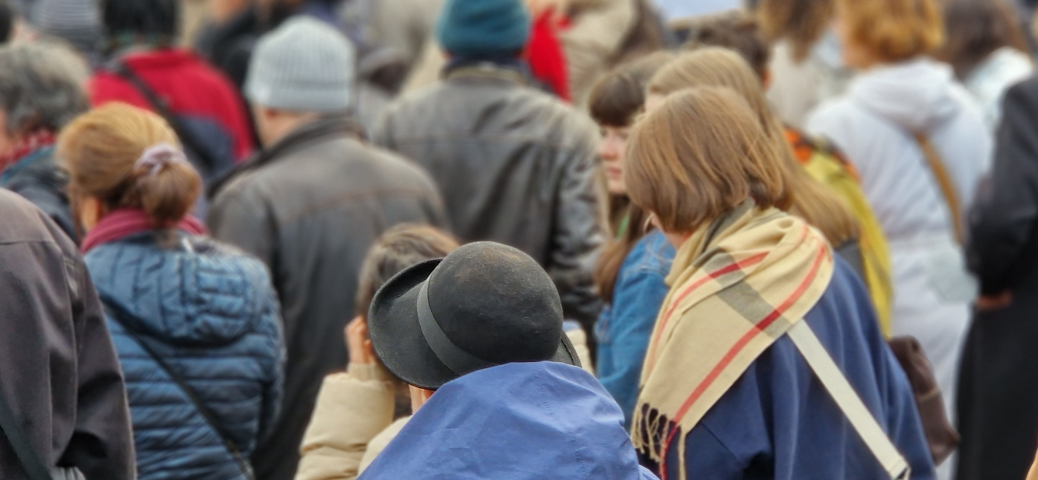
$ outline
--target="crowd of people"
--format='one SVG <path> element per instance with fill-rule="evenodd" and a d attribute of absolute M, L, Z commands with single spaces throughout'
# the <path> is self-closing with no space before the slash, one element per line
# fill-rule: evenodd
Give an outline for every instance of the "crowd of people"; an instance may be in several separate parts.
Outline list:
<path fill-rule="evenodd" d="M 1028 4 L 1006 0 L 429 0 L 210 0 L 189 37 L 182 34 L 198 3 L 184 0 L 0 0 L 0 478 L 118 480 L 586 479 L 1038 479 L 1038 372 L 1031 315 L 1038 307 L 1038 57 Z"/>

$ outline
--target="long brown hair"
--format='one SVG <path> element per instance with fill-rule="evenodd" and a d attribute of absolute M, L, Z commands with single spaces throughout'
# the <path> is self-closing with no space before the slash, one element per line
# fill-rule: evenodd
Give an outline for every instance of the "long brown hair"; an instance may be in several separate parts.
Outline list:
<path fill-rule="evenodd" d="M 659 69 L 675 58 L 675 54 L 667 51 L 659 51 L 617 67 L 598 82 L 592 91 L 589 100 L 589 109 L 591 116 L 599 126 L 621 128 L 630 126 L 638 114 L 644 109 L 646 84 Z M 621 266 L 629 253 L 645 233 L 644 225 L 647 217 L 644 211 L 630 202 L 627 195 L 611 194 L 609 201 L 610 230 L 615 238 L 607 242 L 600 255 L 594 273 L 594 278 L 600 297 L 606 302 L 612 302 L 615 285 Z"/>
<path fill-rule="evenodd" d="M 121 103 L 111 103 L 76 118 L 60 134 L 56 154 L 70 174 L 69 190 L 74 202 L 83 196 L 90 196 L 100 200 L 105 208 L 110 211 L 118 208 L 138 208 L 144 210 L 157 227 L 166 227 L 182 219 L 189 211 L 198 197 L 201 187 L 201 178 L 188 162 L 170 162 L 157 170 L 137 164 L 145 150 L 160 144 L 179 145 L 176 134 L 162 118 L 151 112 Z"/>
<path fill-rule="evenodd" d="M 794 60 L 801 61 L 806 58 L 815 44 L 826 30 L 832 21 L 835 11 L 835 0 L 761 0 L 756 11 L 762 32 L 772 41 L 787 39 L 792 46 Z"/>
<path fill-rule="evenodd" d="M 858 232 L 855 219 L 836 194 L 812 178 L 797 161 L 786 139 L 781 125 L 771 111 L 763 92 L 760 80 L 741 56 L 734 52 L 723 48 L 709 47 L 685 54 L 659 71 L 650 83 L 649 93 L 666 95 L 690 87 L 710 86 L 730 88 L 741 96 L 754 113 L 766 136 L 767 140 L 778 154 L 776 159 L 785 178 L 781 199 L 776 206 L 802 218 L 810 224 L 820 230 L 833 246 L 838 247 L 850 240 L 857 238 Z"/>
<path fill-rule="evenodd" d="M 625 161 L 625 177 L 632 202 L 655 214 L 661 227 L 668 232 L 690 233 L 751 198 L 761 207 L 781 206 L 786 196 L 785 178 L 774 143 L 769 141 L 755 114 L 743 99 L 731 89 L 716 87 L 698 87 L 671 94 L 662 105 L 650 112 L 635 125 L 628 143 L 628 152 Z"/>
<path fill-rule="evenodd" d="M 1026 54 L 1029 50 L 1023 31 L 1017 20 L 1013 7 L 1004 0 L 948 0 L 943 4 L 945 30 L 949 33 L 943 46 L 935 52 L 935 57 L 952 65 L 959 79 L 965 79 L 973 69 L 995 51 L 1005 47 L 1012 47 Z"/>

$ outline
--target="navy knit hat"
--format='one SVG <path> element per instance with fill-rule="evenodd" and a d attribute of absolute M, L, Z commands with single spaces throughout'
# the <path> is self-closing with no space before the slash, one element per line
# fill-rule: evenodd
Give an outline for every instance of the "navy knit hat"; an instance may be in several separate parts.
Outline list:
<path fill-rule="evenodd" d="M 474 56 L 503 54 L 523 51 L 530 33 L 531 23 L 529 15 L 521 0 L 448 0 L 440 14 L 436 32 L 438 42 L 444 50 L 456 56 Z"/>

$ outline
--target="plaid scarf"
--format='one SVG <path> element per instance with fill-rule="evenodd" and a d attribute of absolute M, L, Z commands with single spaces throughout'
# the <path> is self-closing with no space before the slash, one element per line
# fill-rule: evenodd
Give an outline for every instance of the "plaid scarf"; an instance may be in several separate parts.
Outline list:
<path fill-rule="evenodd" d="M 774 209 L 761 210 L 751 201 L 747 201 L 706 228 L 694 233 L 678 251 L 668 282 L 673 287 L 663 304 L 649 344 L 640 384 L 641 389 L 633 420 L 633 442 L 641 453 L 661 465 L 661 479 L 667 480 L 665 458 L 674 440 L 678 440 L 681 480 L 686 479 L 684 438 L 756 359 L 814 306 L 827 288 L 833 272 L 832 253 L 823 236 L 800 219 Z"/>

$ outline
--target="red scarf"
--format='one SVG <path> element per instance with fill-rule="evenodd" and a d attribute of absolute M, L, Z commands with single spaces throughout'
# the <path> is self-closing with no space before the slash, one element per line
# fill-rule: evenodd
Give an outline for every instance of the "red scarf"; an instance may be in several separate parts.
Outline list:
<path fill-rule="evenodd" d="M 104 216 L 97 225 L 88 232 L 81 246 L 81 252 L 85 254 L 92 249 L 103 244 L 114 242 L 135 234 L 159 229 L 143 210 L 135 209 L 118 209 Z M 188 214 L 174 227 L 191 235 L 206 235 L 206 229 L 202 222 Z"/>
<path fill-rule="evenodd" d="M 53 132 L 46 130 L 39 130 L 25 136 L 16 142 L 14 146 L 5 153 L 0 154 L 0 172 L 2 172 L 11 165 L 39 149 L 44 147 L 53 146 L 56 142 L 56 138 Z"/>

